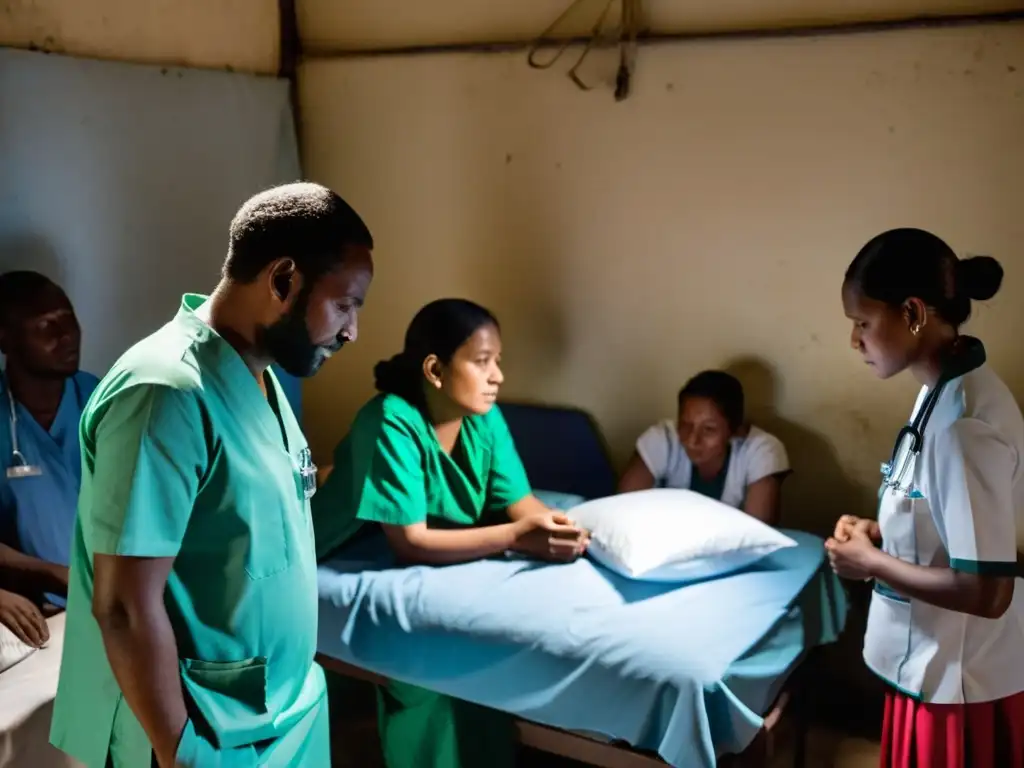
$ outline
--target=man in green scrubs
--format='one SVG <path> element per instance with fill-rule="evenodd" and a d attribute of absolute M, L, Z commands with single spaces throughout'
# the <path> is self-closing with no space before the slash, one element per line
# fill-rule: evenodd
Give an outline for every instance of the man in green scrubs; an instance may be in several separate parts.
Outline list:
<path fill-rule="evenodd" d="M 66 640 L 51 733 L 52 743 L 89 767 L 329 766 L 330 762 L 324 677 L 314 660 L 317 636 L 316 566 L 309 500 L 315 488 L 315 472 L 306 442 L 270 365 L 302 377 L 313 375 L 331 354 L 356 337 L 356 317 L 372 278 L 372 237 L 358 215 L 338 196 L 320 185 L 299 183 L 268 190 L 247 201 L 233 219 L 222 280 L 209 299 L 187 294 L 172 321 L 128 351 L 104 378 L 86 407 L 81 424 L 83 478 L 71 561 Z"/>

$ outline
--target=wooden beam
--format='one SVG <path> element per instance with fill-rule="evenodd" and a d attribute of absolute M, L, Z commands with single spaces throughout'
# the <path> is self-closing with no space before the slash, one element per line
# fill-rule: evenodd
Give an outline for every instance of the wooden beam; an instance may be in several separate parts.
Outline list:
<path fill-rule="evenodd" d="M 294 81 L 301 52 L 301 39 L 299 33 L 295 0 L 278 0 L 279 42 L 279 60 L 278 77 Z"/>
<path fill-rule="evenodd" d="M 296 0 L 278 0 L 279 42 L 279 58 L 278 77 L 289 81 L 289 96 L 297 140 L 299 145 L 300 161 L 301 167 L 301 114 L 297 78 L 298 67 L 302 54 L 302 48 L 296 8 Z"/>
<path fill-rule="evenodd" d="M 965 14 L 946 16 L 933 16 L 870 22 L 843 22 L 831 25 L 810 25 L 783 27 L 672 33 L 641 33 L 637 39 L 638 46 L 706 40 L 749 40 L 814 37 L 874 33 L 889 31 L 942 28 L 1007 23 L 1024 21 L 1024 9 L 986 14 Z M 321 59 L 368 57 L 399 55 L 416 55 L 446 53 L 465 53 L 527 52 L 535 42 L 519 40 L 505 42 L 474 44 L 449 44 L 383 48 L 374 50 L 350 49 L 322 45 L 306 46 L 301 53 L 303 59 Z M 587 38 L 570 38 L 568 42 L 581 45 L 587 42 Z M 564 44 L 566 40 L 550 40 L 551 46 Z"/>

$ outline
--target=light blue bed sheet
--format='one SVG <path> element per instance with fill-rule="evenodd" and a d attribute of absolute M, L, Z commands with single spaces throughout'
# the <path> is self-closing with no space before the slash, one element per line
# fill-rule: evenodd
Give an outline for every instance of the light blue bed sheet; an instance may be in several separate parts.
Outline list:
<path fill-rule="evenodd" d="M 372 672 L 558 728 L 603 735 L 655 753 L 672 766 L 713 768 L 717 755 L 740 752 L 751 742 L 788 675 L 812 647 L 835 641 L 846 619 L 844 590 L 823 560 L 823 540 L 807 533 L 786 531 L 800 544 L 728 577 L 680 587 L 626 580 L 584 559 L 568 565 L 545 565 L 512 559 L 496 559 L 455 566 L 395 568 L 384 538 L 378 533 L 354 542 L 319 568 L 320 619 L 319 652 Z"/>

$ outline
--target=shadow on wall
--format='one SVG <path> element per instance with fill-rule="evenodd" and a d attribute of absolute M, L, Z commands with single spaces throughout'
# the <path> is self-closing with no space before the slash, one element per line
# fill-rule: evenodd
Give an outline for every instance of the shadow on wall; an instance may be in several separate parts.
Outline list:
<path fill-rule="evenodd" d="M 26 233 L 8 233 L 0 232 L 0 274 L 17 270 L 30 270 L 38 272 L 48 277 L 72 295 L 71 289 L 66 285 L 59 258 L 50 244 L 42 236 Z M 4 356 L 0 353 L 0 369 L 5 364 Z"/>
<path fill-rule="evenodd" d="M 777 409 L 779 381 L 775 368 L 769 363 L 754 356 L 732 360 L 723 369 L 740 379 L 744 388 L 747 414 L 750 421 L 777 436 L 785 444 L 794 472 L 785 484 L 783 494 L 783 526 L 812 531 L 823 537 L 830 536 L 836 519 L 843 514 L 873 515 L 876 507 L 876 490 L 853 481 L 844 473 L 834 446 L 819 433 L 779 417 Z M 821 650 L 819 671 L 829 685 L 848 692 L 844 696 L 814 703 L 822 719 L 839 723 L 851 733 L 877 739 L 876 724 L 882 720 L 878 704 L 881 700 L 882 685 L 860 660 L 870 592 L 863 584 L 847 583 L 850 606 L 846 627 L 838 642 Z"/>
<path fill-rule="evenodd" d="M 825 536 L 831 533 L 836 519 L 843 514 L 871 515 L 875 509 L 874 491 L 855 482 L 844 472 L 834 446 L 820 434 L 806 427 L 782 418 L 777 411 L 779 381 L 775 368 L 768 362 L 756 357 L 743 357 L 729 362 L 723 369 L 740 380 L 744 389 L 748 420 L 778 437 L 784 443 L 794 472 L 786 482 L 783 493 L 783 524 L 787 527 L 803 529 Z"/>
<path fill-rule="evenodd" d="M 31 270 L 43 274 L 70 292 L 70 288 L 66 284 L 66 278 L 61 267 L 60 260 L 52 247 L 46 239 L 39 235 L 28 233 L 0 233 L 0 274 L 15 270 Z"/>

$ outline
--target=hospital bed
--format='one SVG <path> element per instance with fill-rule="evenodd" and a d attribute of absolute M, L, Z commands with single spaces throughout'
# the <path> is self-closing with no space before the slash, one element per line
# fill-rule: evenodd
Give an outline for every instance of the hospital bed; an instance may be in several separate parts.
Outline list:
<path fill-rule="evenodd" d="M 61 613 L 47 620 L 50 638 L 46 646 L 9 668 L 0 673 L 0 768 L 78 768 L 81 764 L 49 745 L 49 734 L 53 704 L 56 694 L 64 637 L 65 614 Z"/>
<path fill-rule="evenodd" d="M 319 570 L 320 615 L 319 660 L 328 670 L 380 683 L 392 678 L 512 714 L 523 745 L 605 768 L 651 768 L 666 765 L 705 768 L 729 764 L 764 766 L 783 716 L 798 708 L 805 668 L 815 648 L 836 640 L 845 622 L 846 606 L 843 589 L 824 561 L 821 538 L 790 531 L 799 544 L 733 576 L 680 587 L 625 580 L 584 559 L 568 565 L 547 566 L 510 557 L 441 568 L 395 568 L 382 534 L 371 529 L 323 563 Z M 532 482 L 551 505 L 566 507 L 582 498 L 605 495 L 615 483 L 597 428 L 585 413 L 560 409 L 502 406 Z"/>

